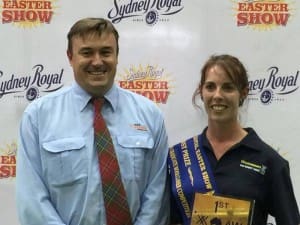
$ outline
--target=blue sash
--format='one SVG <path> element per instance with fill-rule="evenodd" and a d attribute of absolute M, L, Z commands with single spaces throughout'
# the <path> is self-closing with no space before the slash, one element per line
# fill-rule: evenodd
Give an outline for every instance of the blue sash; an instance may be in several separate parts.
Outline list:
<path fill-rule="evenodd" d="M 217 193 L 216 185 L 210 165 L 205 153 L 204 150 L 201 150 L 202 146 L 202 135 L 198 135 L 174 146 L 170 148 L 168 160 L 169 168 L 171 177 L 171 181 L 172 193 L 175 194 L 175 199 L 182 216 L 184 225 L 190 225 L 190 223 L 195 192 L 205 193 L 213 191 Z"/>

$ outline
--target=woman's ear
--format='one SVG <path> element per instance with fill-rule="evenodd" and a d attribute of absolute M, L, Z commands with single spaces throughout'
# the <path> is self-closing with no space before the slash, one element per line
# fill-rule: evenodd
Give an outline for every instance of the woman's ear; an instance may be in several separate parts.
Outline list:
<path fill-rule="evenodd" d="M 246 87 L 242 90 L 241 97 L 243 100 L 247 98 L 249 91 L 249 87 Z"/>
<path fill-rule="evenodd" d="M 239 106 L 242 106 L 244 101 L 247 97 L 249 92 L 249 88 L 247 87 L 242 90 L 239 102 Z"/>

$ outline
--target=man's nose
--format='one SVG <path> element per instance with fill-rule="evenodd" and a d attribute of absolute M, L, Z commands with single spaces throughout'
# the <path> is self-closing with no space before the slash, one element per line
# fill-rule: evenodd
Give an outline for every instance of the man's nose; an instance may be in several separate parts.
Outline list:
<path fill-rule="evenodd" d="M 95 53 L 92 59 L 92 64 L 95 65 L 102 65 L 103 64 L 103 60 L 102 56 L 98 53 Z"/>

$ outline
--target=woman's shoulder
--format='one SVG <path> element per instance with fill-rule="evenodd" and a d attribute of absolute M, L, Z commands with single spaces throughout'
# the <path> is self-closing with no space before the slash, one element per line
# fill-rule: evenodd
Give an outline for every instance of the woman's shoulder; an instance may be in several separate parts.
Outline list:
<path fill-rule="evenodd" d="M 272 146 L 261 138 L 256 132 L 253 128 L 246 128 L 248 134 L 244 144 L 251 148 L 260 153 L 261 157 L 261 159 L 264 159 L 270 163 L 276 165 L 286 165 L 287 161 L 283 156 L 279 150 Z"/>

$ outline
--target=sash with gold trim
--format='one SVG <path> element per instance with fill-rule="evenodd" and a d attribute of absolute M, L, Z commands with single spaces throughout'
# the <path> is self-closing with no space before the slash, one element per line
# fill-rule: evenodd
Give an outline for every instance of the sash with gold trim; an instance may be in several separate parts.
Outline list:
<path fill-rule="evenodd" d="M 181 213 L 184 225 L 219 225 L 226 224 L 251 225 L 252 223 L 253 209 L 255 204 L 255 200 L 233 198 L 229 196 L 214 195 L 218 193 L 213 174 L 208 160 L 205 153 L 202 149 L 202 135 L 199 135 L 178 144 L 170 148 L 168 160 L 171 179 L 172 192 L 175 196 L 175 200 Z"/>
<path fill-rule="evenodd" d="M 194 195 L 196 192 L 205 193 L 210 192 L 218 190 L 217 189 L 213 174 L 209 164 L 208 160 L 204 151 L 200 148 L 202 141 L 202 136 L 198 135 L 178 144 L 177 144 L 170 148 L 169 152 L 168 161 L 171 179 L 172 194 L 175 194 L 175 200 L 180 211 L 183 216 L 183 225 L 190 225 L 191 221 L 192 212 L 194 199 Z"/>

